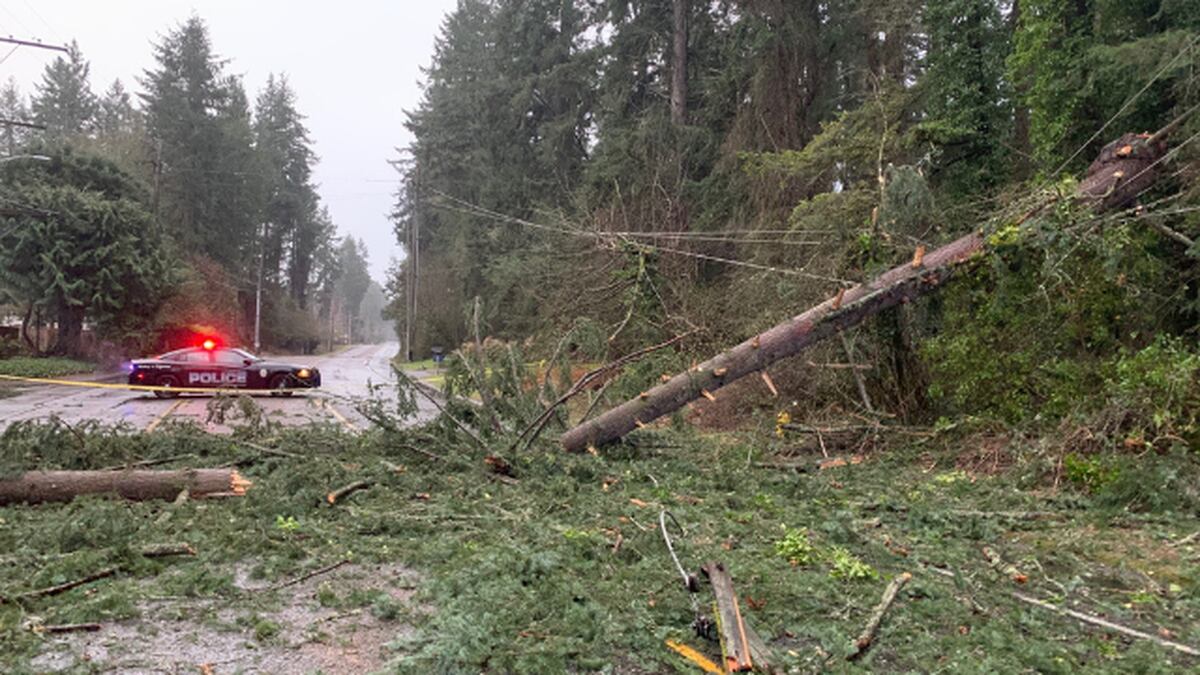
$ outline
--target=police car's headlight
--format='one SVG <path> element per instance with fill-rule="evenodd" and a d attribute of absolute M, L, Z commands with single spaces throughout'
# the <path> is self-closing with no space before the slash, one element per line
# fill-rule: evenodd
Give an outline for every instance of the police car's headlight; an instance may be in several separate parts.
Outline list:
<path fill-rule="evenodd" d="M 303 378 L 308 378 L 311 374 L 310 370 L 306 368 L 303 368 L 298 371 L 298 377 Z"/>

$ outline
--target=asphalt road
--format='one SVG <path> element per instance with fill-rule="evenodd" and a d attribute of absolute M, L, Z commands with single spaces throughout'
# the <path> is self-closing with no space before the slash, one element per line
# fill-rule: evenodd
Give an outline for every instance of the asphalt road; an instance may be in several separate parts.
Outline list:
<path fill-rule="evenodd" d="M 50 385 L 23 385 L 16 387 L 16 396 L 0 397 L 0 429 L 20 420 L 45 419 L 55 416 L 72 425 L 87 420 L 96 420 L 108 424 L 125 423 L 135 428 L 152 431 L 172 421 L 191 421 L 215 433 L 229 431 L 228 427 L 209 420 L 209 404 L 215 399 L 211 394 L 183 395 L 174 399 L 157 399 L 151 393 L 115 389 Z M 286 425 L 302 425 L 315 422 L 340 424 L 351 430 L 363 429 L 369 424 L 355 409 L 354 400 L 370 396 L 370 385 L 389 384 L 394 381 L 389 362 L 399 349 L 397 342 L 378 345 L 354 345 L 328 355 L 305 357 L 280 357 L 287 361 L 319 368 L 322 376 L 322 389 L 309 393 L 300 393 L 290 398 L 259 396 L 253 398 L 270 419 Z M 432 417 L 436 411 L 428 401 L 418 397 L 421 408 L 420 419 Z M 386 398 L 395 397 L 389 386 L 379 392 Z"/>

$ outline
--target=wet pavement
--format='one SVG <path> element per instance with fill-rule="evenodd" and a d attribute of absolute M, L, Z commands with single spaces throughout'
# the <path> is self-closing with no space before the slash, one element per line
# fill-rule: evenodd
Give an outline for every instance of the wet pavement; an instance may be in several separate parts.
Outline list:
<path fill-rule="evenodd" d="M 108 424 L 124 423 L 138 429 L 152 431 L 171 421 L 191 421 L 215 432 L 225 431 L 228 427 L 208 421 L 209 404 L 215 398 L 209 394 L 185 395 L 172 399 L 158 399 L 151 393 L 118 389 L 34 384 L 20 384 L 0 393 L 0 430 L 17 421 L 57 417 L 70 424 L 92 419 Z M 395 342 L 378 345 L 354 345 L 326 355 L 281 357 L 288 362 L 319 368 L 322 379 L 322 389 L 289 397 L 254 396 L 254 400 L 268 418 L 286 425 L 302 425 L 312 423 L 336 423 L 353 430 L 365 428 L 369 423 L 356 409 L 355 401 L 371 396 L 372 385 L 390 385 L 395 382 L 389 363 L 400 347 Z M 436 411 L 428 401 L 418 396 L 419 419 L 430 419 Z M 393 387 L 385 386 L 374 393 L 386 399 L 395 398 Z M 413 372 L 413 377 L 424 377 L 427 373 Z"/>

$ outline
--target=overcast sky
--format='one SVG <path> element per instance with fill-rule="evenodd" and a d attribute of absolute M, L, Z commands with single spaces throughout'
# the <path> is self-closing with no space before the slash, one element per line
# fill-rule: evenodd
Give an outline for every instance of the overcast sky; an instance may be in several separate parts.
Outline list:
<path fill-rule="evenodd" d="M 433 42 L 445 14 L 455 6 L 457 0 L 344 0 L 337 2 L 306 0 L 123 0 L 108 2 L 93 0 L 0 0 L 0 34 L 62 44 L 75 39 L 91 65 L 91 87 L 100 95 L 118 76 L 130 89 L 140 90 L 135 77 L 153 64 L 151 46 L 164 33 L 194 12 L 207 22 L 216 55 L 229 60 L 227 71 L 242 76 L 252 102 L 269 73 L 286 72 L 297 95 L 320 160 L 315 172 L 321 196 L 342 233 L 348 233 L 367 242 L 373 276 L 381 283 L 390 258 L 400 256 L 388 218 L 397 175 L 385 161 L 396 158 L 395 148 L 408 145 L 410 138 L 403 126 L 403 110 L 416 108 L 420 95 L 420 68 L 429 65 Z M 21 47 L 0 65 L 0 81 L 15 77 L 24 94 L 29 95 L 56 52 Z"/>

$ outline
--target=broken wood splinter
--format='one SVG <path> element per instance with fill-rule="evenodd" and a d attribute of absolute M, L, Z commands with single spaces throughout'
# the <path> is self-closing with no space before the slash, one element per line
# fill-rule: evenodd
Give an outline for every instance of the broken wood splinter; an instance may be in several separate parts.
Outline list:
<path fill-rule="evenodd" d="M 912 269 L 917 269 L 922 266 L 924 257 L 926 253 L 926 245 L 919 245 L 915 250 L 911 265 Z"/>
<path fill-rule="evenodd" d="M 779 393 L 772 379 L 767 371 L 763 370 L 760 374 L 762 379 L 774 397 L 778 397 Z"/>

